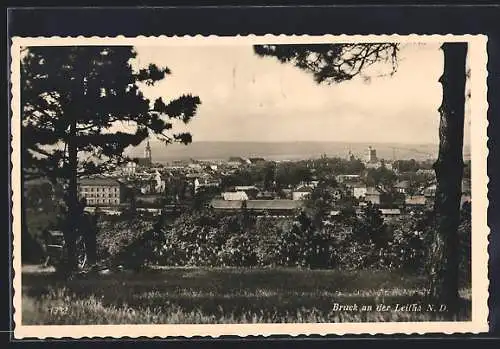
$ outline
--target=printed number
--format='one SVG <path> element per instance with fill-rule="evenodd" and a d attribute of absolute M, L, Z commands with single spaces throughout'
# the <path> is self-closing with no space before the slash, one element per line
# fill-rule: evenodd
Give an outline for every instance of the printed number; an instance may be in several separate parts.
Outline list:
<path fill-rule="evenodd" d="M 51 307 L 49 310 L 52 315 L 63 315 L 67 314 L 69 310 L 68 306 L 58 306 L 54 307 Z"/>

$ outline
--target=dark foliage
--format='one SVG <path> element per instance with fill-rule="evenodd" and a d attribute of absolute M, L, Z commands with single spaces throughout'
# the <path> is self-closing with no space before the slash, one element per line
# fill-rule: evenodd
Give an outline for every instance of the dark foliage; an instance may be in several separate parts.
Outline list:
<path fill-rule="evenodd" d="M 140 90 L 140 83 L 151 85 L 163 79 L 171 71 L 167 68 L 160 68 L 152 64 L 135 72 L 131 62 L 137 57 L 133 47 L 67 46 L 69 47 L 27 47 L 21 66 L 22 105 L 23 111 L 22 129 L 24 166 L 29 168 L 33 167 L 51 178 L 67 178 L 73 169 L 69 167 L 67 148 L 68 142 L 75 142 L 79 152 L 86 153 L 92 156 L 79 158 L 78 175 L 99 173 L 122 160 L 123 149 L 131 145 L 138 145 L 152 133 L 166 143 L 190 141 L 190 137 L 182 134 L 167 135 L 173 124 L 167 119 L 180 119 L 187 123 L 195 114 L 201 99 L 187 94 L 169 102 L 164 102 L 162 98 L 153 101 L 147 100 Z M 120 122 L 124 122 L 136 126 L 136 131 L 131 133 L 120 131 L 110 132 L 110 128 Z M 72 122 L 76 122 L 76 131 L 73 135 L 69 131 Z"/>
<path fill-rule="evenodd" d="M 364 70 L 375 63 L 385 62 L 390 64 L 390 73 L 394 73 L 396 69 L 398 45 L 394 43 L 339 44 L 291 44 L 269 45 L 258 45 L 254 46 L 254 52 L 260 56 L 271 56 L 276 58 L 283 63 L 291 63 L 300 68 L 313 74 L 315 80 L 319 83 L 337 83 L 352 79 L 354 77 L 363 74 Z"/>
<path fill-rule="evenodd" d="M 22 140 L 23 144 L 22 158 L 24 179 L 34 176 L 46 176 L 54 183 L 61 180 L 67 185 L 65 199 L 67 207 L 66 222 L 64 230 L 68 260 L 63 266 L 70 274 L 75 268 L 75 241 L 82 232 L 78 228 L 81 212 L 77 189 L 77 180 L 80 176 L 108 171 L 126 160 L 122 154 L 126 147 L 138 145 L 152 134 L 167 145 L 174 142 L 191 143 L 191 135 L 183 133 L 168 133 L 172 128 L 172 119 L 179 119 L 186 123 L 194 116 L 201 101 L 197 96 L 185 95 L 165 103 L 160 97 L 154 101 L 148 100 L 140 90 L 141 84 L 152 85 L 161 80 L 170 72 L 168 68 L 160 68 L 151 63 L 147 68 L 134 69 L 131 62 L 137 57 L 133 47 L 119 46 L 106 47 L 98 46 L 63 46 L 58 47 L 29 47 L 24 49 L 21 65 Z M 122 131 L 124 123 L 136 128 L 131 132 Z"/>
<path fill-rule="evenodd" d="M 232 215 L 220 215 L 208 210 L 186 213 L 174 221 L 155 225 L 137 218 L 127 223 L 114 222 L 102 225 L 98 239 L 102 257 L 118 256 L 122 264 L 145 265 L 149 263 L 174 266 L 241 267 L 289 267 L 349 270 L 371 269 L 390 270 L 403 270 L 410 273 L 422 275 L 427 273 L 426 264 L 429 258 L 428 252 L 432 241 L 432 211 L 414 211 L 412 215 L 384 222 L 376 206 L 369 206 L 359 217 L 348 213 L 333 221 L 314 221 L 315 216 L 302 212 L 296 218 L 252 217 L 243 211 Z M 460 265 L 462 283 L 470 282 L 470 208 L 465 204 L 460 231 L 461 260 Z"/>

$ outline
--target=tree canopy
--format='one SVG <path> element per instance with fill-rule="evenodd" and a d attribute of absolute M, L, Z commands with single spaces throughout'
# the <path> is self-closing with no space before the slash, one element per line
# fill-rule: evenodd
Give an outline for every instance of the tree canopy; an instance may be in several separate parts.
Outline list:
<path fill-rule="evenodd" d="M 140 84 L 153 85 L 171 73 L 168 68 L 150 64 L 145 68 L 132 66 L 137 54 L 132 46 L 68 46 L 64 47 L 29 47 L 24 49 L 21 65 L 22 109 L 23 168 L 31 168 L 52 178 L 67 178 L 72 169 L 68 159 L 68 143 L 73 142 L 78 152 L 78 175 L 98 173 L 124 160 L 123 151 L 129 146 L 136 146 L 152 134 L 165 143 L 180 142 L 191 143 L 191 135 L 187 133 L 168 133 L 173 128 L 172 119 L 179 119 L 187 123 L 194 116 L 201 101 L 198 97 L 187 94 L 166 103 L 162 98 L 151 101 L 144 96 L 140 89 Z M 75 124 L 74 132 L 71 131 L 71 124 Z M 124 131 L 132 127 L 133 131 Z"/>
<path fill-rule="evenodd" d="M 21 64 L 22 139 L 23 143 L 22 162 L 24 179 L 33 176 L 47 176 L 53 183 L 62 180 L 67 186 L 65 200 L 67 211 L 63 228 L 68 259 L 61 270 L 68 276 L 76 267 L 76 239 L 88 233 L 82 225 L 82 205 L 79 201 L 77 179 L 81 176 L 109 171 L 127 159 L 123 154 L 127 147 L 138 145 L 147 138 L 154 136 L 166 144 L 175 142 L 190 143 L 192 139 L 189 133 L 171 133 L 175 119 L 188 123 L 196 113 L 198 106 L 201 102 L 199 98 L 188 94 L 167 102 L 160 97 L 151 102 L 141 91 L 141 85 L 151 86 L 162 80 L 172 72 L 167 68 L 149 64 L 146 68 L 133 66 L 137 53 L 132 46 L 60 46 L 54 47 L 24 47 Z M 87 246 L 94 246 L 95 237 L 86 236 L 88 241 Z M 96 251 L 88 251 L 92 256 Z"/>
<path fill-rule="evenodd" d="M 391 67 L 390 74 L 395 73 L 397 66 L 397 53 L 400 46 L 396 43 L 365 43 L 347 44 L 340 43 L 336 44 L 305 44 L 255 45 L 254 48 L 255 53 L 260 56 L 271 56 L 276 58 L 282 63 L 291 63 L 300 68 L 313 74 L 315 82 L 327 84 L 342 82 L 351 79 L 359 75 L 369 80 L 369 77 L 363 75 L 364 71 L 371 65 L 382 62 L 390 63 Z"/>

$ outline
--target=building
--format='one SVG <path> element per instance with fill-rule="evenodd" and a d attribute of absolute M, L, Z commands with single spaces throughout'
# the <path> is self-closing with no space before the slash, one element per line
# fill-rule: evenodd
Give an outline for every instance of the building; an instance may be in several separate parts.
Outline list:
<path fill-rule="evenodd" d="M 377 189 L 373 187 L 369 187 L 367 188 L 366 189 L 365 200 L 366 202 L 370 202 L 373 204 L 380 205 L 381 199 L 380 201 L 381 193 L 378 189 Z"/>
<path fill-rule="evenodd" d="M 352 187 L 352 196 L 358 199 L 366 197 L 367 189 L 366 185 L 362 184 L 357 184 Z"/>
<path fill-rule="evenodd" d="M 150 164 L 152 163 L 152 154 L 150 144 L 148 139 L 147 144 L 145 150 L 145 154 L 144 158 L 149 160 Z"/>
<path fill-rule="evenodd" d="M 124 200 L 124 187 L 122 183 L 115 179 L 109 178 L 87 178 L 85 179 L 80 179 L 78 183 L 78 192 L 81 198 L 85 199 L 88 206 L 119 206 Z"/>
<path fill-rule="evenodd" d="M 256 197 L 256 199 L 265 200 L 272 200 L 276 198 L 277 194 L 273 193 L 275 192 L 263 191 L 265 192 L 260 192 Z"/>
<path fill-rule="evenodd" d="M 423 192 L 424 196 L 428 198 L 434 198 L 436 194 L 437 186 L 436 184 L 432 184 L 424 189 Z"/>
<path fill-rule="evenodd" d="M 157 169 L 154 173 L 150 174 L 146 174 L 139 177 L 139 176 L 136 177 L 134 185 L 143 194 L 164 194 L 166 190 L 166 181 Z"/>
<path fill-rule="evenodd" d="M 369 146 L 366 153 L 366 163 L 376 163 L 378 162 L 376 153 L 376 149 L 375 149 L 370 146 Z"/>
<path fill-rule="evenodd" d="M 221 212 L 238 212 L 244 209 L 256 215 L 279 216 L 288 216 L 293 215 L 296 210 L 301 208 L 303 204 L 301 200 L 284 200 L 280 199 L 270 200 L 259 200 L 237 201 L 238 200 L 231 201 L 215 199 L 210 202 L 210 206 L 215 210 Z"/>
<path fill-rule="evenodd" d="M 437 185 L 436 184 L 432 184 L 424 189 L 423 192 L 424 197 L 425 195 L 426 200 L 429 205 L 434 203 L 437 187 Z"/>
<path fill-rule="evenodd" d="M 123 168 L 123 173 L 126 175 L 131 176 L 135 175 L 137 168 L 138 165 L 137 162 L 133 161 L 128 161 Z"/>
<path fill-rule="evenodd" d="M 391 170 L 393 170 L 393 163 L 389 162 L 382 162 L 381 160 L 381 165 L 383 165 L 386 169 Z"/>
<path fill-rule="evenodd" d="M 183 169 L 185 166 L 189 165 L 190 162 L 187 160 L 174 160 L 170 163 L 170 167 L 173 168 Z"/>
<path fill-rule="evenodd" d="M 203 170 L 203 166 L 201 164 L 197 163 L 190 163 L 188 166 L 188 167 L 190 170 L 199 171 Z"/>
<path fill-rule="evenodd" d="M 145 167 L 150 167 L 152 164 L 152 154 L 150 144 L 148 139 L 144 153 L 144 157 L 135 159 L 137 164 L 140 166 Z"/>
<path fill-rule="evenodd" d="M 227 163 L 228 166 L 235 168 L 237 168 L 243 165 L 246 165 L 251 163 L 250 160 L 242 158 L 243 157 L 230 157 Z"/>
<path fill-rule="evenodd" d="M 234 187 L 234 190 L 239 191 L 243 191 L 245 192 L 250 191 L 254 191 L 258 192 L 260 190 L 254 185 L 238 185 Z"/>
<path fill-rule="evenodd" d="M 280 190 L 282 193 L 283 194 L 283 198 L 290 199 L 292 199 L 293 194 L 293 190 L 288 188 L 284 188 Z"/>
<path fill-rule="evenodd" d="M 410 187 L 410 183 L 408 180 L 405 180 L 398 182 L 394 187 L 398 193 L 404 194 L 408 194 L 407 193 Z"/>
<path fill-rule="evenodd" d="M 352 152 L 350 151 L 352 150 L 349 150 L 347 155 L 346 160 L 351 161 L 357 160 L 356 159 Z"/>
<path fill-rule="evenodd" d="M 137 208 L 159 208 L 163 207 L 164 203 L 163 201 L 164 197 L 164 195 L 151 193 L 153 194 L 144 194 L 136 195 L 135 197 Z"/>
<path fill-rule="evenodd" d="M 378 169 L 382 167 L 382 164 L 379 162 L 373 162 L 369 163 L 366 163 L 365 166 L 366 169 Z"/>
<path fill-rule="evenodd" d="M 384 219 L 388 219 L 395 218 L 399 217 L 401 214 L 401 210 L 399 209 L 382 209 L 384 208 L 380 209 L 380 212 Z"/>
<path fill-rule="evenodd" d="M 311 187 L 307 186 L 301 186 L 292 192 L 292 200 L 304 200 L 308 198 L 310 196 L 313 189 Z"/>
<path fill-rule="evenodd" d="M 252 157 L 248 160 L 254 165 L 265 165 L 267 162 L 264 158 L 260 157 Z"/>
<path fill-rule="evenodd" d="M 416 207 L 421 206 L 425 206 L 428 202 L 427 198 L 423 195 L 415 195 L 413 196 L 407 196 L 405 199 L 405 206 L 412 206 Z"/>
<path fill-rule="evenodd" d="M 361 176 L 356 174 L 339 174 L 341 175 L 337 175 L 335 178 L 338 183 L 351 182 L 359 181 Z"/>
<path fill-rule="evenodd" d="M 159 193 L 161 194 L 165 193 L 166 187 L 166 182 L 162 177 L 159 171 L 157 170 L 156 169 L 153 180 L 154 182 L 154 186 L 153 188 L 155 193 Z"/>
<path fill-rule="evenodd" d="M 462 191 L 461 196 L 461 205 L 465 202 L 470 202 L 471 200 L 471 185 L 470 180 L 467 179 L 463 179 L 461 187 Z M 434 204 L 437 188 L 437 184 L 433 184 L 423 189 L 423 194 L 426 198 L 427 204 Z"/>
<path fill-rule="evenodd" d="M 256 186 L 235 186 L 234 189 L 234 191 L 241 192 L 245 192 L 249 199 L 255 199 L 260 191 Z"/>
<path fill-rule="evenodd" d="M 222 193 L 223 200 L 228 201 L 245 201 L 249 200 L 248 195 L 243 191 L 237 191 L 235 192 L 226 192 Z"/>
<path fill-rule="evenodd" d="M 210 178 L 205 177 L 201 177 L 199 178 L 195 178 L 194 183 L 194 190 L 197 194 L 200 189 L 215 188 L 219 187 L 219 182 L 208 179 Z"/>
<path fill-rule="evenodd" d="M 330 217 L 336 217 L 341 215 L 341 211 L 339 210 L 331 210 L 329 214 Z"/>
<path fill-rule="evenodd" d="M 431 169 L 418 169 L 416 172 L 417 175 L 420 175 L 425 176 L 429 178 L 434 178 L 435 176 L 435 170 Z"/>

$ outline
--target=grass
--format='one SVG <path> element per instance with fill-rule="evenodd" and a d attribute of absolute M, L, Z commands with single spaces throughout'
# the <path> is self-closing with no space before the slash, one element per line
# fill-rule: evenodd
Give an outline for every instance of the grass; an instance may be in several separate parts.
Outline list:
<path fill-rule="evenodd" d="M 65 282 L 59 281 L 50 273 L 31 270 L 23 272 L 22 308 L 23 324 L 111 324 L 250 323 L 342 322 L 403 321 L 428 321 L 443 320 L 446 313 L 427 311 L 423 299 L 425 278 L 405 275 L 393 272 L 369 271 L 348 272 L 329 270 L 209 268 L 158 268 L 139 272 L 123 272 L 104 275 L 91 275 Z M 470 291 L 466 289 L 462 292 L 462 310 L 457 319 L 464 320 L 470 318 Z M 421 304 L 422 310 L 395 311 L 396 304 Z M 356 306 L 356 310 L 336 310 L 334 304 Z M 375 311 L 378 303 L 392 308 L 388 311 Z M 371 310 L 363 307 L 372 306 Z"/>

